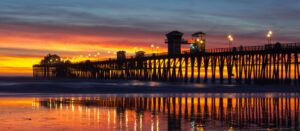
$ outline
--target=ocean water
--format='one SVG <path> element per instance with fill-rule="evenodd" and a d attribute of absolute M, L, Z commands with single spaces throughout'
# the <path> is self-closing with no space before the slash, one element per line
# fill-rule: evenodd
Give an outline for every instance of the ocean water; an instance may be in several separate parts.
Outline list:
<path fill-rule="evenodd" d="M 121 130 L 134 131 L 185 130 L 278 130 L 300 130 L 299 123 L 300 125 L 300 97 L 299 93 L 168 93 L 145 93 L 138 93 L 122 94 L 118 93 L 110 94 L 34 94 L 20 94 L 16 93 L 8 95 L 5 93 L 0 93 L 0 130 L 68 130 L 72 131 L 81 130 Z"/>

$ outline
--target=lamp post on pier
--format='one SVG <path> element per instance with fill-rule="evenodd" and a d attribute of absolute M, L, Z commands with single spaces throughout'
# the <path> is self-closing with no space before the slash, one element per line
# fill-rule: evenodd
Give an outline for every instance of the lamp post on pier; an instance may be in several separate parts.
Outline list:
<path fill-rule="evenodd" d="M 232 35 L 228 35 L 229 44 L 229 48 L 231 48 L 233 41 L 234 40 Z"/>
<path fill-rule="evenodd" d="M 97 52 L 98 60 L 99 62 L 100 60 L 100 52 Z"/>
<path fill-rule="evenodd" d="M 152 50 L 152 55 L 154 52 L 154 45 L 152 44 L 151 46 Z"/>
<path fill-rule="evenodd" d="M 134 50 L 136 54 L 137 47 L 134 47 Z"/>
<path fill-rule="evenodd" d="M 267 35 L 267 39 L 269 45 L 270 44 L 272 43 L 272 36 L 273 32 L 270 30 Z"/>

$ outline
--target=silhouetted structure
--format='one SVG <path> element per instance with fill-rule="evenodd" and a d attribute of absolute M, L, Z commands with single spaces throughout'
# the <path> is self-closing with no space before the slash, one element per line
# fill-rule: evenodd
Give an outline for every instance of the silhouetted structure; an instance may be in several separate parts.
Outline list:
<path fill-rule="evenodd" d="M 166 38 L 166 42 L 168 45 L 168 54 L 169 56 L 173 56 L 176 55 L 181 54 L 181 49 L 182 39 L 183 33 L 182 33 L 178 31 L 173 31 L 171 32 L 167 34 L 166 33 L 167 40 Z"/>
<path fill-rule="evenodd" d="M 206 42 L 205 37 L 206 34 L 202 32 L 196 32 L 198 33 L 194 33 L 192 36 L 193 40 L 192 38 L 192 43 L 190 43 L 190 51 L 191 53 L 204 52 L 205 50 L 205 46 Z"/>
<path fill-rule="evenodd" d="M 145 52 L 143 51 L 139 51 L 137 52 L 136 53 L 136 58 L 143 58 L 145 56 Z"/>
<path fill-rule="evenodd" d="M 49 54 L 46 56 L 45 56 L 43 60 L 42 59 L 40 63 L 43 64 L 56 64 L 61 63 L 61 59 L 58 55 L 54 54 L 53 55 Z"/>
<path fill-rule="evenodd" d="M 33 68 L 33 76 L 42 76 L 46 78 L 49 77 L 69 77 L 70 73 L 71 74 L 67 68 L 67 66 L 71 64 L 70 61 L 61 61 L 61 59 L 58 55 L 54 54 L 53 55 L 49 54 L 48 55 L 44 57 L 45 58 L 41 60 L 40 65 L 44 65 L 37 68 Z"/>
<path fill-rule="evenodd" d="M 42 78 L 65 77 L 87 78 L 102 79 L 135 79 L 139 80 L 164 81 L 203 82 L 205 83 L 209 81 L 213 83 L 223 83 L 227 81 L 226 83 L 232 83 L 234 78 L 236 83 L 243 84 L 260 83 L 264 84 L 269 83 L 275 84 L 279 83 L 286 84 L 292 84 L 296 85 L 300 84 L 300 71 L 299 58 L 300 44 L 295 43 L 291 44 L 281 44 L 279 43 L 262 46 L 252 46 L 212 49 L 207 49 L 202 51 L 191 53 L 187 52 L 183 54 L 178 52 L 181 36 L 182 36 L 180 32 L 173 32 L 169 34 L 170 36 L 170 42 L 175 44 L 176 51 L 171 53 L 173 55 L 164 54 L 144 56 L 144 52 L 141 51 L 136 53 L 136 58 L 130 58 L 119 61 L 115 59 L 111 59 L 106 61 L 87 62 L 75 63 L 71 64 L 67 63 L 54 63 L 42 62 L 41 64 L 33 66 L 33 76 Z M 120 58 L 124 57 L 122 54 Z"/>
<path fill-rule="evenodd" d="M 117 60 L 120 61 L 126 60 L 126 52 L 124 51 L 118 51 L 117 54 Z"/>

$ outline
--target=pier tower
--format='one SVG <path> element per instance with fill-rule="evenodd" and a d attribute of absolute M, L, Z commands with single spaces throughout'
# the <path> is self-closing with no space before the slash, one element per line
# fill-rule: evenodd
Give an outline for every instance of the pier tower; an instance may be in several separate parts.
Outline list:
<path fill-rule="evenodd" d="M 168 44 L 168 55 L 170 56 L 174 56 L 180 54 L 181 54 L 181 46 L 183 33 L 182 33 L 178 31 L 173 31 L 167 34 L 166 35 L 167 38 L 165 43 Z"/>
<path fill-rule="evenodd" d="M 126 60 L 126 52 L 124 51 L 118 51 L 117 54 L 117 60 L 120 61 Z"/>
<path fill-rule="evenodd" d="M 202 32 L 197 32 L 193 34 L 192 37 L 192 43 L 190 45 L 190 51 L 191 53 L 204 52 L 205 50 L 205 46 L 206 42 L 205 37 L 206 34 Z"/>

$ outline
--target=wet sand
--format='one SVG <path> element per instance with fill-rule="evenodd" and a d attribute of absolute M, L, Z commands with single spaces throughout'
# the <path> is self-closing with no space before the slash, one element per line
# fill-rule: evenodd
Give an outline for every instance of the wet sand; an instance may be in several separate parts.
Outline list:
<path fill-rule="evenodd" d="M 177 83 L 156 82 L 152 82 L 125 80 L 100 80 L 78 79 L 54 79 L 50 80 L 42 79 L 35 79 L 28 77 L 0 77 L 0 92 L 3 93 L 90 93 L 94 93 L 98 94 L 107 93 L 253 93 L 280 92 L 300 92 L 300 87 L 273 85 L 235 85 L 205 84 Z"/>
<path fill-rule="evenodd" d="M 0 130 L 71 130 L 164 130 L 242 130 L 299 130 L 299 95 L 300 91 L 299 87 L 238 85 L 198 84 L 169 83 L 161 82 L 128 81 L 122 80 L 94 80 L 72 79 L 38 80 L 25 77 L 20 78 L 0 78 Z M 280 120 L 282 124 L 276 123 Z"/>

